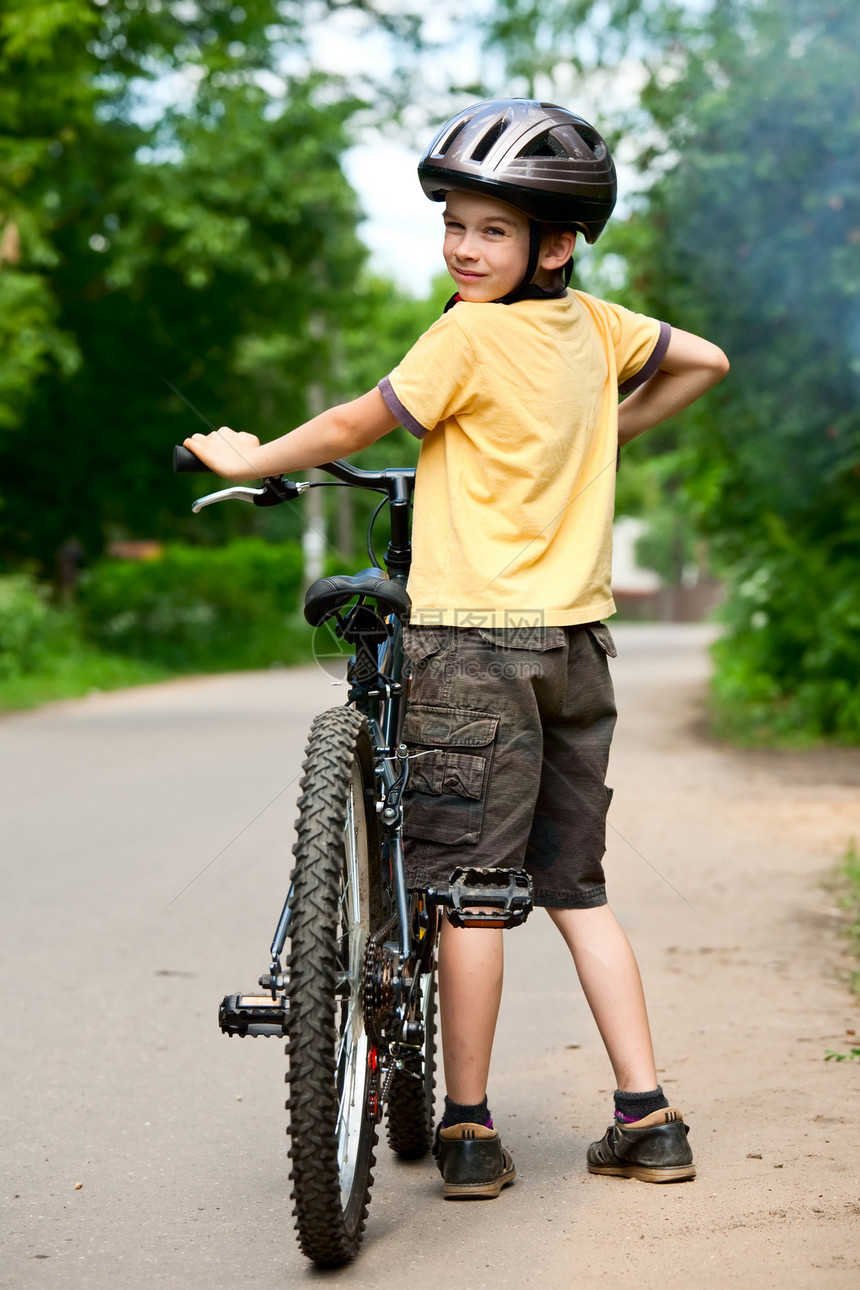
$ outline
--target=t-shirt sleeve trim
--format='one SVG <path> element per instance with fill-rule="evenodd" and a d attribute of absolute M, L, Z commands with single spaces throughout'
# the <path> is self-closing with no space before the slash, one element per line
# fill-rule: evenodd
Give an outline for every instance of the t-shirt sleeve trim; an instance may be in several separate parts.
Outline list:
<path fill-rule="evenodd" d="M 414 437 L 421 439 L 429 433 L 429 428 L 422 426 L 401 402 L 394 391 L 388 375 L 378 383 L 378 387 L 387 406 L 393 415 L 397 416 L 400 422 Z"/>
<path fill-rule="evenodd" d="M 654 349 L 646 362 L 640 370 L 621 384 L 618 389 L 619 396 L 625 397 L 645 383 L 657 370 L 667 350 L 671 336 L 671 326 L 662 320 L 659 324 L 660 329 Z"/>

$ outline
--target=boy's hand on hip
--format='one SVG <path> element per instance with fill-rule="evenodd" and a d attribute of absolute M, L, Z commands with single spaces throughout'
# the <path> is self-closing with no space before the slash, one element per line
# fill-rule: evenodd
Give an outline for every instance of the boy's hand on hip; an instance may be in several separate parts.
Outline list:
<path fill-rule="evenodd" d="M 251 481 L 260 478 L 260 473 L 253 463 L 253 455 L 260 445 L 259 437 L 246 432 L 237 432 L 227 426 L 207 434 L 197 433 L 184 440 L 184 446 L 191 450 L 211 471 L 225 479 L 237 482 Z"/>
<path fill-rule="evenodd" d="M 729 362 L 722 350 L 704 338 L 673 328 L 668 347 L 657 371 L 641 386 L 620 404 L 618 415 L 618 442 L 623 445 L 651 427 L 668 419 L 692 404 L 725 376 L 729 369 Z"/>

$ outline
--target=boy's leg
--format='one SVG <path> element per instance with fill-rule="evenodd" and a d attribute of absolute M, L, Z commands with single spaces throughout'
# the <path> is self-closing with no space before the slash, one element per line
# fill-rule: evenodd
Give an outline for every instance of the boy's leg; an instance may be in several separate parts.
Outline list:
<path fill-rule="evenodd" d="M 498 1131 L 493 1127 L 486 1103 L 486 1089 L 503 979 L 503 947 L 501 930 L 484 928 L 456 928 L 443 918 L 440 936 L 438 967 L 441 1030 L 447 1094 L 445 1114 L 438 1128 L 434 1150 L 444 1183 L 445 1199 L 486 1199 L 495 1197 L 515 1179 L 516 1173 L 510 1154 L 502 1148 Z"/>
<path fill-rule="evenodd" d="M 503 943 L 501 930 L 488 928 L 455 928 L 443 917 L 438 954 L 438 980 L 443 1056 L 447 1094 L 451 1100 L 463 1106 L 481 1103 L 486 1094 L 492 1048 L 501 997 L 503 976 Z"/>
<path fill-rule="evenodd" d="M 609 906 L 579 909 L 552 909 L 548 912 L 563 936 L 572 954 L 581 985 L 607 1050 L 619 1090 L 632 1092 L 656 1089 L 657 1079 L 650 1030 L 641 979 L 635 957 L 627 937 Z"/>
<path fill-rule="evenodd" d="M 617 1083 L 616 1118 L 600 1142 L 593 1142 L 588 1152 L 588 1169 L 593 1173 L 637 1178 L 643 1181 L 661 1183 L 691 1179 L 696 1173 L 687 1139 L 688 1130 L 679 1112 L 669 1107 L 657 1082 L 652 1043 L 641 979 L 633 952 L 624 932 L 608 905 L 590 908 L 548 910 L 571 951 L 580 981 L 609 1055 Z"/>

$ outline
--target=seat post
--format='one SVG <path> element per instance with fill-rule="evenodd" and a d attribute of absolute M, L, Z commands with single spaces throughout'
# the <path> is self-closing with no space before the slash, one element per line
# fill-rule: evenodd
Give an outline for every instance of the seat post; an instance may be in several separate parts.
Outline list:
<path fill-rule="evenodd" d="M 388 480 L 390 518 L 391 522 L 391 537 L 385 557 L 385 563 L 391 578 L 406 581 L 411 565 L 411 544 L 409 527 L 410 513 L 410 504 L 413 488 L 413 478 L 411 472 L 408 477 L 399 472 L 392 472 Z"/>

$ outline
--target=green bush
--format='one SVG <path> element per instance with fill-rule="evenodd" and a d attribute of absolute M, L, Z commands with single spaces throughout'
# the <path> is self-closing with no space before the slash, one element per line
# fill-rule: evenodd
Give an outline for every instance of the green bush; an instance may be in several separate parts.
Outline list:
<path fill-rule="evenodd" d="M 178 671 L 212 671 L 259 667 L 297 661 L 309 656 L 310 629 L 299 614 L 303 556 L 298 543 L 274 544 L 251 538 L 234 541 L 217 549 L 174 544 L 166 547 L 159 557 L 144 561 L 103 560 L 83 577 L 79 593 L 79 602 L 87 637 L 107 651 L 163 665 Z"/>
<path fill-rule="evenodd" d="M 53 607 L 49 602 L 48 592 L 26 573 L 0 577 L 0 679 L 5 680 L 33 674 L 47 666 L 50 659 L 69 649 L 78 639 L 73 616 L 68 612 Z"/>
<path fill-rule="evenodd" d="M 729 629 L 714 647 L 716 670 L 713 686 L 718 732 L 742 740 L 802 743 L 823 739 L 852 744 L 860 742 L 860 584 L 857 579 L 855 542 L 860 535 L 860 521 L 852 532 L 814 540 L 809 533 L 791 532 L 771 520 L 771 548 L 751 552 L 741 568 L 734 570 L 733 588 L 722 613 Z"/>

